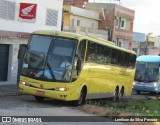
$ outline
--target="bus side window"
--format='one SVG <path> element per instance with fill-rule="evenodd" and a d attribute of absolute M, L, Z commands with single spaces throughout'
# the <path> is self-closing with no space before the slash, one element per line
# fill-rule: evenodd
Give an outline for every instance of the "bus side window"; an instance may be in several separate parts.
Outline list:
<path fill-rule="evenodd" d="M 104 52 L 105 62 L 106 64 L 110 64 L 111 62 L 111 51 L 112 53 L 111 48 L 107 47 L 105 47 Z"/>
<path fill-rule="evenodd" d="M 90 62 L 94 62 L 97 61 L 97 57 L 96 48 L 96 43 L 93 43 L 89 41 L 88 44 L 87 56 L 86 61 Z"/>
<path fill-rule="evenodd" d="M 125 67 L 132 67 L 131 62 L 131 55 L 129 53 L 125 53 L 125 58 L 126 56 L 125 61 Z"/>
<path fill-rule="evenodd" d="M 118 50 L 114 49 L 112 49 L 112 53 L 111 64 L 119 65 L 118 64 L 118 54 L 119 56 Z"/>
<path fill-rule="evenodd" d="M 104 50 L 104 46 L 97 44 L 97 63 L 104 64 L 105 63 Z"/>
<path fill-rule="evenodd" d="M 130 59 L 131 63 L 132 68 L 135 68 L 136 56 L 137 55 L 131 55 L 131 61 Z"/>
<path fill-rule="evenodd" d="M 86 40 L 84 40 L 80 42 L 78 49 L 78 54 L 82 62 L 82 65 L 83 63 L 85 59 L 84 60 L 86 48 Z"/>

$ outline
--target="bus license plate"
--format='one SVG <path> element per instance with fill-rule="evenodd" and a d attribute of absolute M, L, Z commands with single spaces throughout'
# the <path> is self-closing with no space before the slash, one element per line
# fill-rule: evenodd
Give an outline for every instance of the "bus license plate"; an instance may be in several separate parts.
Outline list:
<path fill-rule="evenodd" d="M 45 95 L 45 93 L 46 92 L 37 90 L 36 93 L 36 94 L 41 95 Z"/>

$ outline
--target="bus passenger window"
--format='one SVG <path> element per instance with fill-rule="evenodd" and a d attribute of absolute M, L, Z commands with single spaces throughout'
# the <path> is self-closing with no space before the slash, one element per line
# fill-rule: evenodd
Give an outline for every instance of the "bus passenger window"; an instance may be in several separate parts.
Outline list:
<path fill-rule="evenodd" d="M 105 47 L 104 52 L 105 63 L 108 64 L 112 63 L 111 62 L 111 48 Z"/>
<path fill-rule="evenodd" d="M 97 44 L 97 63 L 104 64 L 105 63 L 104 52 L 104 46 L 100 45 Z"/>
<path fill-rule="evenodd" d="M 131 57 L 132 57 L 130 61 L 131 61 L 131 64 L 132 68 L 135 68 L 136 56 L 137 55 L 131 55 Z"/>
<path fill-rule="evenodd" d="M 121 58 L 120 63 L 121 66 L 125 66 L 125 53 L 123 52 L 121 52 L 120 55 Z"/>
<path fill-rule="evenodd" d="M 118 50 L 114 49 L 112 49 L 112 57 L 111 62 L 112 64 L 116 64 L 117 66 L 118 62 Z"/>
<path fill-rule="evenodd" d="M 97 56 L 96 47 L 96 43 L 88 42 L 88 46 L 87 57 L 86 61 L 90 62 L 94 62 L 97 61 Z"/>
<path fill-rule="evenodd" d="M 85 59 L 84 60 L 86 48 L 86 41 L 84 40 L 80 42 L 78 49 L 78 54 L 82 62 L 83 63 Z"/>

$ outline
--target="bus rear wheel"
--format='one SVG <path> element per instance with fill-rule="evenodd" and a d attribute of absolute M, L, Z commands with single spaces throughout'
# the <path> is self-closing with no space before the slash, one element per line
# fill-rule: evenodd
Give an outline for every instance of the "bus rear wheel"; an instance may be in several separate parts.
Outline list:
<path fill-rule="evenodd" d="M 123 87 L 119 93 L 119 100 L 121 100 L 123 98 L 124 94 L 124 89 Z"/>
<path fill-rule="evenodd" d="M 40 102 L 44 101 L 44 97 L 36 96 L 35 95 L 35 99 Z"/>
<path fill-rule="evenodd" d="M 73 102 L 74 106 L 80 106 L 85 104 L 86 100 L 85 101 L 87 91 L 85 87 L 83 87 L 80 93 L 79 99 Z"/>
<path fill-rule="evenodd" d="M 113 94 L 112 101 L 114 102 L 118 102 L 119 100 L 118 89 L 117 86 Z"/>

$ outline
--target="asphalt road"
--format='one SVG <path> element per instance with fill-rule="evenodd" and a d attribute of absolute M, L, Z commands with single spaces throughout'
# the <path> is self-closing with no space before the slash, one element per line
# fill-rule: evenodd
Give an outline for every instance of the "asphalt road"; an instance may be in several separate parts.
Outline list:
<path fill-rule="evenodd" d="M 83 124 L 84 125 L 104 125 L 102 124 L 107 125 L 105 124 L 112 125 L 126 125 L 126 123 L 115 122 L 96 122 L 99 121 L 105 121 L 106 119 L 106 118 L 101 117 L 101 118 L 97 120 L 98 117 L 91 117 L 94 116 L 94 115 L 83 112 L 80 109 L 80 107 L 74 107 L 69 105 L 71 104 L 63 101 L 60 101 L 48 99 L 43 102 L 37 102 L 32 95 L 18 95 L 17 88 L 18 90 L 17 86 L 0 86 L 0 116 L 52 116 L 54 117 L 49 117 L 53 119 L 52 120 L 56 117 L 53 116 L 58 116 L 58 122 L 47 122 L 42 124 L 49 124 L 71 125 L 75 125 L 75 124 L 79 125 Z M 143 93 L 140 95 L 136 95 L 136 94 L 133 90 L 133 94 L 131 96 L 127 97 L 124 98 L 127 99 L 138 99 L 151 98 L 155 97 L 155 95 L 151 95 L 148 93 Z M 68 117 L 71 122 L 67 121 L 66 117 L 62 117 L 65 116 L 70 116 Z M 14 125 L 20 124 L 22 123 L 11 123 Z M 34 123 L 32 124 L 38 125 L 41 123 Z M 88 121 L 87 121 L 89 118 L 94 118 Z M 0 124 L 4 125 L 2 124 L 6 125 L 6 123 L 0 123 Z M 74 122 L 72 121 L 77 121 L 76 120 L 80 122 Z M 112 120 L 111 119 L 107 119 L 108 121 Z M 82 116 L 86 116 L 87 117 L 82 117 Z M 87 122 L 84 121 L 86 120 Z M 1 118 L 0 120 L 1 122 Z"/>
<path fill-rule="evenodd" d="M 83 112 L 80 109 L 80 107 L 76 107 L 70 106 L 70 103 L 66 103 L 66 102 L 48 99 L 43 102 L 37 102 L 34 98 L 33 96 L 27 95 L 12 95 L 14 96 L 8 95 L 3 95 L 5 96 L 0 96 L 0 116 L 14 116 L 12 117 L 18 116 L 18 118 L 24 116 L 22 117 L 34 116 L 36 119 L 36 116 L 46 116 L 52 116 L 47 119 L 51 119 L 49 120 L 53 122 L 45 122 L 42 124 L 49 124 L 71 125 L 75 125 L 75 123 L 78 125 L 86 124 L 87 125 L 107 125 L 105 124 L 112 125 L 126 125 L 126 123 L 115 122 L 111 122 L 115 120 L 101 117 L 98 117 L 94 115 Z M 20 123 L 16 123 L 12 122 L 13 125 L 22 124 Z M 34 123 L 32 124 L 38 125 L 41 123 Z M 1 124 L 3 125 L 4 124 L 6 125 L 6 123 L 0 123 Z M 110 122 L 103 122 L 105 121 L 112 121 Z M 54 122 L 57 120 L 59 122 Z M 56 119 L 56 120 L 53 119 L 57 118 Z M 87 120 L 90 119 L 89 121 Z"/>

